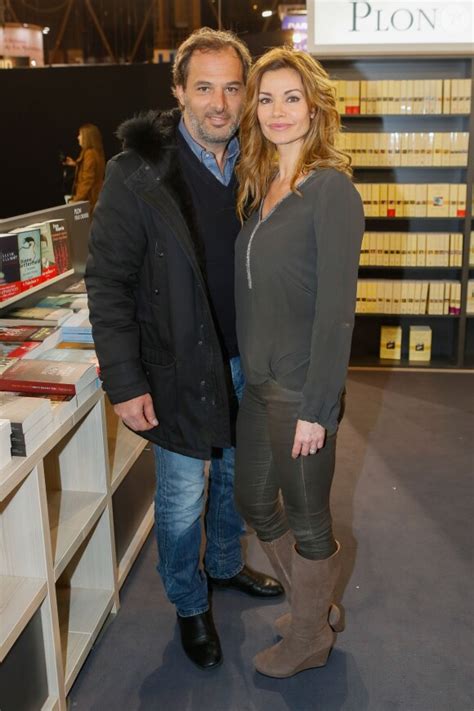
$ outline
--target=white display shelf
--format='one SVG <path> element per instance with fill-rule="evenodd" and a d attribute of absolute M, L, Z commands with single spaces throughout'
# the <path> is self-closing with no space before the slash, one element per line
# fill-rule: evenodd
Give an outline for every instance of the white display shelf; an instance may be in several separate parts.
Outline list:
<path fill-rule="evenodd" d="M 106 495 L 92 492 L 56 491 L 48 493 L 48 509 L 50 525 L 51 541 L 54 563 L 54 575 L 57 580 L 81 544 L 85 539 L 99 518 L 106 505 Z"/>
<path fill-rule="evenodd" d="M 148 509 L 141 523 L 122 558 L 118 563 L 118 584 L 120 590 L 128 574 L 140 551 L 154 524 L 154 503 Z"/>
<path fill-rule="evenodd" d="M 78 673 L 98 634 L 113 606 L 113 591 L 78 588 L 57 588 L 58 610 L 62 653 L 65 672 L 65 687 L 67 695 Z"/>
<path fill-rule="evenodd" d="M 25 297 L 29 296 L 44 289 L 44 288 L 54 284 L 74 274 L 74 269 L 69 270 L 59 275 L 37 285 L 28 290 L 0 302 L 0 314 L 1 310 L 18 302 L 25 299 Z"/>
<path fill-rule="evenodd" d="M 7 466 L 0 469 L 0 501 L 3 501 L 9 494 L 29 473 L 67 434 L 103 395 L 102 389 L 100 389 L 95 392 L 80 406 L 76 409 L 72 415 L 44 440 L 44 441 L 29 457 L 13 457 L 11 462 Z"/>
<path fill-rule="evenodd" d="M 18 576 L 0 575 L 0 662 L 2 662 L 21 633 L 40 606 L 47 593 L 47 585 L 45 580 Z"/>
<path fill-rule="evenodd" d="M 147 443 L 147 441 L 127 428 L 120 420 L 117 428 L 108 439 L 109 462 L 112 494 L 114 493 L 132 466 L 141 454 Z"/>

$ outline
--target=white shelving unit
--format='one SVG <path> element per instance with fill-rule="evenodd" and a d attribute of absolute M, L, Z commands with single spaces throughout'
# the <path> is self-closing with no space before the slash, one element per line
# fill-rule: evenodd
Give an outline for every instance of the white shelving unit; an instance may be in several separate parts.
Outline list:
<path fill-rule="evenodd" d="M 119 590 L 153 524 L 153 466 L 150 449 L 143 453 L 147 443 L 122 425 L 100 389 L 92 395 L 27 458 L 15 457 L 8 466 L 0 470 L 0 646 L 0 682 L 2 711 L 32 708 L 62 711 L 66 710 L 66 697 L 108 614 L 119 610 Z M 119 501 L 124 494 L 135 501 L 130 521 Z M 120 556 L 117 555 L 115 532 L 120 531 Z"/>

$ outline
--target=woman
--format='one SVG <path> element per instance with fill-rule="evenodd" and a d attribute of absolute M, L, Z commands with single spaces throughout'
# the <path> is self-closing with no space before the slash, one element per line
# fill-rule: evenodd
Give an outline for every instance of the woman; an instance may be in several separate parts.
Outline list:
<path fill-rule="evenodd" d="M 67 165 L 76 166 L 73 188 L 73 194 L 68 202 L 74 202 L 82 200 L 88 200 L 90 204 L 90 212 L 92 213 L 104 180 L 105 168 L 105 160 L 101 134 L 97 126 L 90 124 L 84 124 L 79 128 L 78 140 L 81 150 L 79 157 L 75 160 L 68 156 L 64 162 Z"/>
<path fill-rule="evenodd" d="M 247 102 L 241 124 L 238 209 L 241 217 L 249 216 L 236 242 L 236 296 L 238 340 L 247 384 L 238 419 L 235 492 L 238 507 L 259 538 L 291 601 L 291 615 L 279 621 L 284 640 L 256 655 L 256 670 L 272 677 L 287 677 L 305 669 L 324 665 L 334 641 L 334 631 L 342 628 L 339 609 L 331 603 L 340 569 L 340 547 L 333 537 L 329 498 L 335 463 L 335 448 L 353 327 L 359 254 L 364 227 L 362 202 L 350 179 L 350 159 L 335 147 L 340 125 L 332 84 L 321 65 L 305 53 L 277 47 L 261 57 L 251 70 L 247 88 Z"/>

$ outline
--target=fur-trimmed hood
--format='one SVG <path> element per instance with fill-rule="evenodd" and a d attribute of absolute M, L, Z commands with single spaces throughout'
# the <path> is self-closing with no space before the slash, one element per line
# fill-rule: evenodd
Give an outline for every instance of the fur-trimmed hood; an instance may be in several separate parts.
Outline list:
<path fill-rule="evenodd" d="M 190 192 L 181 168 L 181 163 L 177 155 L 178 147 L 176 135 L 181 115 L 179 108 L 169 111 L 148 111 L 126 121 L 120 125 L 117 131 L 117 136 L 122 142 L 124 151 L 134 151 L 144 161 L 155 166 L 160 176 L 160 185 L 166 188 L 167 195 L 172 198 L 174 207 L 178 208 L 188 227 L 192 245 L 191 251 L 197 259 L 201 273 L 205 275 L 205 262 L 204 249 L 200 236 L 195 213 Z M 163 200 L 164 196 L 160 194 L 159 201 Z M 150 193 L 147 187 L 148 198 Z"/>
<path fill-rule="evenodd" d="M 145 160 L 156 163 L 162 155 L 163 150 L 172 147 L 176 147 L 176 131 L 182 114 L 178 108 L 168 111 L 147 111 L 123 122 L 118 128 L 116 134 L 121 142 L 124 150 L 131 149 L 135 151 Z"/>

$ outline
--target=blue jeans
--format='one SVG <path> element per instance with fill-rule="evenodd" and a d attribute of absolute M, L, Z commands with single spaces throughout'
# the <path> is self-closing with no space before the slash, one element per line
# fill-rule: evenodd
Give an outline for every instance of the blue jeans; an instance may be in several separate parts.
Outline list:
<path fill-rule="evenodd" d="M 204 469 L 205 461 L 172 452 L 154 444 L 157 482 L 155 505 L 155 519 L 159 558 L 158 568 L 169 600 L 175 605 L 180 616 L 185 617 L 203 613 L 209 609 L 207 581 L 206 575 L 199 565 L 201 544 L 201 515 L 203 511 L 205 482 Z M 212 578 L 229 578 L 237 574 L 243 566 L 240 538 L 245 529 L 243 520 L 237 512 L 234 501 L 234 466 L 235 448 L 218 449 L 210 464 L 208 500 L 205 522 L 207 542 L 205 556 L 205 568 Z M 233 384 L 238 400 L 243 396 L 244 379 L 238 356 L 230 360 Z"/>

